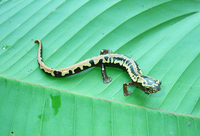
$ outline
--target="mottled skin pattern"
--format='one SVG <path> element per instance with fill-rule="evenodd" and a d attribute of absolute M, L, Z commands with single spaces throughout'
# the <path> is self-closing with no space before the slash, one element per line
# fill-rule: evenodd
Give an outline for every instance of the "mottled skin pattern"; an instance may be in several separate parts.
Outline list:
<path fill-rule="evenodd" d="M 124 83 L 123 86 L 123 91 L 125 96 L 129 95 L 132 93 L 131 92 L 127 90 L 127 86 L 132 85 L 134 85 L 142 90 L 147 94 L 151 93 L 155 93 L 160 90 L 161 81 L 155 79 L 151 77 L 143 75 L 138 65 L 135 61 L 128 57 L 120 54 L 112 54 L 112 50 L 101 50 L 100 55 L 89 59 L 83 60 L 85 61 L 80 62 L 68 67 L 59 69 L 53 69 L 45 65 L 42 59 L 42 44 L 40 40 L 35 40 L 35 43 L 39 43 L 38 55 L 37 58 L 40 68 L 41 69 L 46 73 L 52 76 L 58 77 L 62 77 L 72 75 L 80 72 L 86 69 L 96 66 L 101 67 L 101 70 L 104 83 L 108 83 L 111 82 L 111 78 L 107 76 L 105 69 L 106 66 L 115 67 L 125 70 L 129 75 L 132 81 L 133 82 Z"/>

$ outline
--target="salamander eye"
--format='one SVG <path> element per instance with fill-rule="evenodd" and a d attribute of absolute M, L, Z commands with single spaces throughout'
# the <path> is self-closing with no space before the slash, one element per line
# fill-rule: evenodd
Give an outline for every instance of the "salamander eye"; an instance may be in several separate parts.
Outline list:
<path fill-rule="evenodd" d="M 162 82 L 160 80 L 156 80 L 156 83 L 161 85 Z"/>

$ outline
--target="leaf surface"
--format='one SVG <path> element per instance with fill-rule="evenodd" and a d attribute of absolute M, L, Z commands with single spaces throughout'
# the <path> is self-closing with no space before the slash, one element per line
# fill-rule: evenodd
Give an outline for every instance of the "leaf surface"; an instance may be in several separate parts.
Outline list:
<path fill-rule="evenodd" d="M 3 126 L 0 132 L 5 135 L 13 134 L 18 135 L 61 135 L 65 134 L 74 135 L 153 135 L 158 134 L 163 135 L 200 135 L 199 106 L 200 108 L 200 72 L 199 68 L 200 56 L 200 40 L 199 36 L 200 28 L 200 16 L 199 12 L 200 6 L 200 1 L 163 0 L 147 1 L 148 0 L 136 1 L 123 0 L 121 1 L 97 1 L 93 0 L 89 1 L 83 0 L 79 1 L 65 0 L 54 1 L 46 0 L 41 1 L 23 0 L 17 1 L 1 1 L 0 6 L 0 82 L 0 124 Z M 38 45 L 33 42 L 37 39 L 41 40 L 43 44 L 43 59 L 47 66 L 54 68 L 61 68 L 69 66 L 88 58 L 99 55 L 101 49 L 111 49 L 114 53 L 123 54 L 130 57 L 136 61 L 145 75 L 151 76 L 162 81 L 161 90 L 157 93 L 148 95 L 139 89 L 132 86 L 127 88 L 133 93 L 127 97 L 123 97 L 123 83 L 131 81 L 128 75 L 123 71 L 119 69 L 111 67 L 107 67 L 107 73 L 112 78 L 112 82 L 104 85 L 99 67 L 92 68 L 72 76 L 61 78 L 52 77 L 47 75 L 38 67 L 37 60 L 37 55 Z"/>

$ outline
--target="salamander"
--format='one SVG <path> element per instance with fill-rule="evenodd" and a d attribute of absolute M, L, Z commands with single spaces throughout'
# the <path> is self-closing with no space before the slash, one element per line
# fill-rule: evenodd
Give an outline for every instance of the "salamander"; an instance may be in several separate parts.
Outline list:
<path fill-rule="evenodd" d="M 157 80 L 149 76 L 143 75 L 143 74 L 140 68 L 136 62 L 132 59 L 124 55 L 120 54 L 113 54 L 111 50 L 105 50 L 105 49 L 100 51 L 100 55 L 98 56 L 93 57 L 89 59 L 84 60 L 71 66 L 65 68 L 55 69 L 49 67 L 44 64 L 42 57 L 42 44 L 40 40 L 35 40 L 35 43 L 39 43 L 38 55 L 37 57 L 38 63 L 41 69 L 47 74 L 54 77 L 63 77 L 73 75 L 89 68 L 94 67 L 101 67 L 101 71 L 104 83 L 108 83 L 112 80 L 109 76 L 108 78 L 105 67 L 109 66 L 110 67 L 116 67 L 121 69 L 127 72 L 130 77 L 132 81 L 133 82 L 128 82 L 123 84 L 123 92 L 124 96 L 127 96 L 131 94 L 131 92 L 127 90 L 127 86 L 133 85 L 139 88 L 148 94 L 158 92 L 161 88 L 160 89 L 161 81 Z"/>

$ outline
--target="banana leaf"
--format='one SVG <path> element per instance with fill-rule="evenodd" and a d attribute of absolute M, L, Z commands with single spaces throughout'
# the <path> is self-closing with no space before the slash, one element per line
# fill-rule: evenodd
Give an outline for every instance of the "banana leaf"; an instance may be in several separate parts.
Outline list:
<path fill-rule="evenodd" d="M 46 0 L 40 1 L 26 0 L 2 0 L 0 3 L 0 135 L 104 135 L 176 135 L 200 135 L 200 72 L 199 68 L 200 64 L 200 1 L 196 0 L 143 0 L 139 1 L 135 0 L 122 0 L 114 1 L 81 0 L 77 1 L 69 0 L 60 0 L 56 1 Z M 104 84 L 101 76 L 101 69 L 98 67 L 91 68 L 75 75 L 67 77 L 52 77 L 44 73 L 38 66 L 37 59 L 38 44 L 33 43 L 37 39 L 41 40 L 43 44 L 43 59 L 46 65 L 52 68 L 62 68 L 67 67 L 86 59 L 99 55 L 101 49 L 111 49 L 114 53 L 123 54 L 132 58 L 138 63 L 143 73 L 154 78 L 162 81 L 161 89 L 158 93 L 146 94 L 138 88 L 131 86 L 127 89 L 132 92 L 130 96 L 123 96 L 123 83 L 132 81 L 124 70 L 112 67 L 106 68 L 108 76 L 112 78 L 112 82 Z"/>

